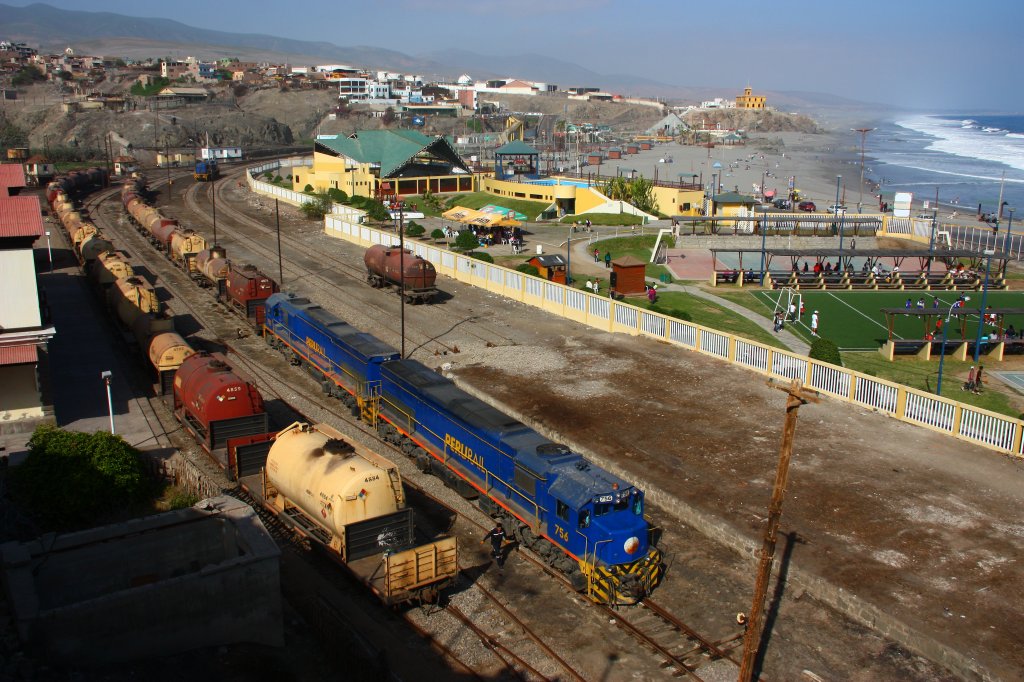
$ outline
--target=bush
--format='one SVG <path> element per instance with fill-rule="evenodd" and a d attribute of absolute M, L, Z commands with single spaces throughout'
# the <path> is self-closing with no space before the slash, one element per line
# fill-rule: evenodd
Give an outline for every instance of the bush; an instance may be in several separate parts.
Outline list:
<path fill-rule="evenodd" d="M 91 434 L 66 431 L 44 424 L 36 429 L 29 442 L 29 454 L 24 463 L 11 472 L 11 494 L 46 530 L 65 530 L 92 526 L 112 514 L 152 496 L 155 490 L 152 480 L 147 476 L 138 451 L 119 436 L 102 431 Z"/>
<path fill-rule="evenodd" d="M 366 211 L 369 218 L 381 222 L 391 220 L 390 212 L 386 209 L 382 203 L 373 199 L 365 198 L 361 209 Z"/>
<path fill-rule="evenodd" d="M 305 203 L 301 206 L 301 210 L 306 217 L 311 219 L 318 220 L 322 219 L 326 214 L 330 212 L 332 202 L 327 192 L 322 191 L 316 193 L 313 200 Z"/>
<path fill-rule="evenodd" d="M 272 171 L 267 171 L 262 175 L 269 181 L 273 181 L 274 175 Z"/>
<path fill-rule="evenodd" d="M 465 254 L 468 256 L 475 259 L 488 263 L 494 263 L 494 259 L 489 253 L 483 252 L 472 251 Z"/>
<path fill-rule="evenodd" d="M 303 192 L 308 194 L 312 194 L 314 190 L 314 187 L 310 184 L 306 184 L 303 190 Z"/>
<path fill-rule="evenodd" d="M 479 246 L 479 241 L 477 237 L 472 231 L 467 229 L 459 232 L 453 246 L 456 250 L 465 251 L 471 251 Z"/>
<path fill-rule="evenodd" d="M 348 198 L 347 194 L 343 191 L 338 188 L 328 188 L 328 194 L 332 201 L 336 203 L 343 203 L 347 202 Z"/>
<path fill-rule="evenodd" d="M 168 504 L 170 510 L 184 509 L 193 506 L 199 502 L 199 498 L 194 494 L 178 491 L 169 499 Z"/>
<path fill-rule="evenodd" d="M 275 177 L 274 175 L 273 182 L 276 183 L 280 183 L 282 182 L 282 178 L 280 175 L 276 175 Z"/>
<path fill-rule="evenodd" d="M 413 237 L 417 237 L 421 236 L 426 232 L 425 228 L 414 221 L 410 221 L 406 227 L 405 232 L 406 236 Z"/>
<path fill-rule="evenodd" d="M 523 273 L 527 275 L 536 276 L 540 275 L 539 271 L 537 267 L 527 263 L 524 263 L 514 268 L 519 272 Z"/>
<path fill-rule="evenodd" d="M 430 235 L 433 240 L 438 241 L 445 239 L 446 236 L 444 231 L 439 228 L 435 228 Z"/>
<path fill-rule="evenodd" d="M 841 355 L 837 346 L 833 341 L 822 338 L 816 338 L 811 345 L 809 355 L 810 358 L 838 366 L 842 366 Z"/>

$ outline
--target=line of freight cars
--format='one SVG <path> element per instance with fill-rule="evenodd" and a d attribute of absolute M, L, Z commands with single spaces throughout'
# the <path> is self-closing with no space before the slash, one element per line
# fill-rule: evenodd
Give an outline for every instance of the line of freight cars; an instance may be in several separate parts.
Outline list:
<path fill-rule="evenodd" d="M 263 304 L 268 297 L 279 290 L 278 284 L 252 265 L 236 263 L 228 260 L 225 248 L 215 244 L 208 244 L 204 237 L 193 230 L 180 226 L 177 220 L 168 218 L 145 201 L 148 196 L 146 177 L 137 176 L 126 183 L 122 189 L 121 200 L 126 211 L 139 232 L 148 239 L 173 262 L 201 286 L 212 289 L 217 299 L 225 303 L 255 328 L 259 329 L 263 319 Z"/>
<path fill-rule="evenodd" d="M 257 387 L 221 355 L 202 352 L 189 356 L 176 372 L 173 384 L 174 414 L 193 439 L 262 506 L 298 535 L 321 546 L 387 604 L 436 601 L 441 591 L 452 584 L 458 571 L 457 539 L 445 537 L 416 545 L 414 510 L 407 506 L 401 476 L 394 464 L 380 455 L 350 441 L 329 426 L 297 422 L 278 432 L 270 432 L 263 399 Z M 255 485 L 244 482 L 249 476 L 256 476 Z"/>
<path fill-rule="evenodd" d="M 279 292 L 266 301 L 265 340 L 293 363 L 320 379 L 324 393 L 341 399 L 354 414 L 376 427 L 381 440 L 396 444 L 424 472 L 434 473 L 466 498 L 476 498 L 482 511 L 505 520 L 514 537 L 568 576 L 576 588 L 599 603 L 628 604 L 646 597 L 659 582 L 664 567 L 644 513 L 644 493 L 630 483 L 599 467 L 560 443 L 555 443 L 510 416 L 459 389 L 453 382 L 418 362 L 401 358 L 394 348 L 342 320 L 305 298 Z"/>
<path fill-rule="evenodd" d="M 152 285 L 136 273 L 131 261 L 124 252 L 115 250 L 113 245 L 83 212 L 75 207 L 73 198 L 103 186 L 107 178 L 105 170 L 98 168 L 65 177 L 48 185 L 47 195 L 53 214 L 67 233 L 80 264 L 99 289 L 109 308 L 126 332 L 131 333 L 154 375 L 160 394 L 169 393 L 174 374 L 184 359 L 194 352 L 190 345 L 175 331 L 173 318 L 168 316 Z"/>
<path fill-rule="evenodd" d="M 234 479 L 258 473 L 260 484 L 254 489 L 246 488 L 261 504 L 298 535 L 318 543 L 387 604 L 435 601 L 442 590 L 452 584 L 458 571 L 457 539 L 445 537 L 416 546 L 413 510 L 407 506 L 400 474 L 393 462 L 346 440 L 329 426 L 296 423 L 277 433 L 270 432 L 263 399 L 256 385 L 231 366 L 223 355 L 194 351 L 172 328 L 150 283 L 135 275 L 130 260 L 74 209 L 71 192 L 77 197 L 105 183 L 105 174 L 95 181 L 55 182 L 48 189 L 48 197 L 62 224 L 77 231 L 90 224 L 93 248 L 75 246 L 82 266 L 99 286 L 105 289 L 108 302 L 122 324 L 134 330 L 141 346 L 161 375 L 160 387 L 173 395 L 173 414 L 196 443 Z M 174 368 L 167 366 L 172 355 Z"/>

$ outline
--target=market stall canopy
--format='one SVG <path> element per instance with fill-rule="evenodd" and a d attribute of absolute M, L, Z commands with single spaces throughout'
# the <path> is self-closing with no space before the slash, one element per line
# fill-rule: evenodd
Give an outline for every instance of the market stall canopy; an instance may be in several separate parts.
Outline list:
<path fill-rule="evenodd" d="M 520 226 L 522 223 L 502 213 L 497 213 L 480 211 L 459 206 L 457 206 L 441 214 L 443 218 L 463 223 L 487 227 L 508 226 L 513 227 Z"/>

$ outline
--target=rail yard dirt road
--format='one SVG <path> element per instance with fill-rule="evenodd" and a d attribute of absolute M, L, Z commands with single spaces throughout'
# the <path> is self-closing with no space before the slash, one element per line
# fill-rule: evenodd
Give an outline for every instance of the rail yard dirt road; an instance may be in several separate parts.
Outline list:
<path fill-rule="evenodd" d="M 1020 461 L 827 399 L 801 409 L 775 571 L 789 578 L 783 587 L 773 583 L 765 673 L 775 679 L 794 679 L 805 669 L 839 679 L 924 679 L 984 675 L 1012 680 L 1024 661 L 1013 624 L 1021 619 L 1022 567 L 1014 560 L 1024 545 Z M 600 332 L 442 277 L 438 286 L 451 297 L 433 305 L 405 308 L 411 358 L 442 367 L 463 385 L 647 488 L 671 566 L 659 598 L 725 635 L 736 612 L 749 610 L 755 560 L 742 550 L 758 546 L 777 459 L 785 397 L 755 374 L 656 341 Z M 346 320 L 399 347 L 397 297 L 345 281 L 333 296 L 312 295 Z M 282 206 L 283 228 L 316 250 L 358 267 L 363 250 L 314 231 L 290 209 Z M 221 195 L 239 209 L 272 225 L 272 206 L 231 182 Z M 931 659 L 944 659 L 952 672 L 942 673 L 908 649 L 926 650 Z M 291 281 L 284 288 L 304 292 L 302 281 Z M 880 636 L 874 631 L 891 632 L 897 641 Z"/>

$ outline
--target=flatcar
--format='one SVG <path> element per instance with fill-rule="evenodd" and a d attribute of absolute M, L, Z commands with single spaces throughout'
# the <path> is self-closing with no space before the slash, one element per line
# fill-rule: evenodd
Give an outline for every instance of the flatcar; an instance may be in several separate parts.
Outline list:
<path fill-rule="evenodd" d="M 396 444 L 424 470 L 437 474 L 464 496 L 477 499 L 482 510 L 507 520 L 514 536 L 568 576 L 576 588 L 600 603 L 633 603 L 650 593 L 660 580 L 663 569 L 660 552 L 651 541 L 651 530 L 645 518 L 643 492 L 564 446 L 547 439 L 520 422 L 462 391 L 453 383 L 418 362 L 399 359 L 396 351 L 373 337 L 362 333 L 304 298 L 277 293 L 266 302 L 265 338 L 292 360 L 320 378 L 326 393 L 340 396 L 367 422 L 376 426 L 381 438 Z"/>
<path fill-rule="evenodd" d="M 231 367 L 223 355 L 202 352 L 191 355 L 182 362 L 175 375 L 173 383 L 173 406 L 175 416 L 183 426 L 221 467 L 230 473 L 231 469 L 227 454 L 228 440 L 267 433 L 268 421 L 262 397 L 256 386 Z"/>
<path fill-rule="evenodd" d="M 436 271 L 432 263 L 407 249 L 375 245 L 367 249 L 364 255 L 364 264 L 367 269 L 367 278 L 369 283 L 376 288 L 394 285 L 398 291 L 408 302 L 415 303 L 427 302 L 436 295 Z"/>
<path fill-rule="evenodd" d="M 436 601 L 441 590 L 453 583 L 458 571 L 458 551 L 456 538 L 446 537 L 421 545 L 415 545 L 413 509 L 406 505 L 400 473 L 394 464 L 378 454 L 344 439 L 343 435 L 326 425 L 294 423 L 277 434 L 267 456 L 263 479 L 263 504 L 295 531 L 326 549 L 387 604 Z"/>

